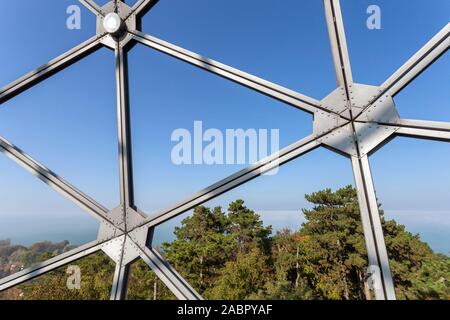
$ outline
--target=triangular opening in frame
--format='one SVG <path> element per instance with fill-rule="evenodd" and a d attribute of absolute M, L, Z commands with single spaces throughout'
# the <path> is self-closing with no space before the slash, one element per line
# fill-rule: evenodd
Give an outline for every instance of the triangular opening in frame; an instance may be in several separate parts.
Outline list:
<path fill-rule="evenodd" d="M 448 195 L 450 176 L 447 166 L 450 159 L 450 147 L 449 143 L 400 137 L 396 139 L 371 156 L 371 165 L 378 197 L 384 208 L 384 220 L 388 221 L 385 225 L 384 234 L 397 297 L 401 300 L 449 300 L 449 295 L 447 279 L 450 275 L 450 201 Z"/>
<path fill-rule="evenodd" d="M 387 1 L 381 0 L 377 1 L 365 0 L 360 1 L 340 0 L 341 6 L 354 81 L 360 83 L 377 86 L 381 85 L 386 80 L 443 28 L 447 25 L 450 2 L 440 0 L 434 1 L 432 7 L 426 2 L 418 1 L 414 2 L 404 1 Z"/>
<path fill-rule="evenodd" d="M 0 111 L 0 135 L 23 152 L 78 189 L 109 209 L 116 207 L 119 201 L 116 94 L 116 85 L 114 69 L 114 55 L 110 50 L 100 49 L 71 66 L 2 104 Z"/>
<path fill-rule="evenodd" d="M 312 115 L 216 76 L 138 44 L 129 54 L 131 116 L 132 128 L 134 177 L 136 196 L 136 205 L 148 213 L 162 209 L 265 157 L 308 136 L 312 130 Z"/>
<path fill-rule="evenodd" d="M 85 211 L 57 192 L 2 154 L 0 154 L 0 173 L 2 177 L 0 181 L 0 191 L 3 199 L 0 206 L 0 279 L 33 266 L 47 259 L 51 256 L 60 254 L 96 239 L 99 225 L 98 221 L 91 216 Z"/>
<path fill-rule="evenodd" d="M 194 4 L 184 1 L 167 0 L 158 2 L 142 20 L 142 28 L 144 32 L 209 58 L 320 100 L 335 88 L 335 78 L 329 46 L 322 1 L 306 1 L 286 0 L 275 4 L 269 0 L 219 1 L 197 0 Z"/>
<path fill-rule="evenodd" d="M 17 0 L 11 2 L 3 3 L 3 7 L 0 13 L 0 27 L 5 30 L 10 30 L 14 32 L 5 32 L 3 39 L 6 49 L 0 51 L 0 67 L 2 71 L 0 75 L 0 88 L 5 86 L 31 71 L 36 69 L 62 54 L 93 37 L 96 31 L 96 16 L 77 1 L 67 0 L 46 0 L 38 1 Z"/>

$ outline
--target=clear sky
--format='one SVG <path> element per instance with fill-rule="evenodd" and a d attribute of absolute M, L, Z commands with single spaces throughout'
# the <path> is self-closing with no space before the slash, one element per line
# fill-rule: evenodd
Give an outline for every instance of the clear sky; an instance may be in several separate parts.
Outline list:
<path fill-rule="evenodd" d="M 280 146 L 287 146 L 312 132 L 310 115 L 140 45 L 136 45 L 129 54 L 130 83 L 136 200 L 138 206 L 149 213 L 167 206 L 242 168 L 242 165 L 206 166 L 175 166 L 171 161 L 171 133 L 178 128 L 192 129 L 195 120 L 202 120 L 205 128 L 280 129 Z M 159 4 L 143 20 L 143 31 L 147 33 L 318 99 L 323 98 L 336 87 L 322 1 L 212 0 L 160 0 Z M 106 48 L 101 50 L 0 106 L 0 134 L 107 207 L 112 208 L 118 205 L 117 135 L 115 101 L 114 53 Z M 450 252 L 450 144 L 446 143 L 397 138 L 370 158 L 378 197 L 388 218 L 394 218 L 414 233 L 419 233 L 437 252 Z M 355 83 L 379 85 L 387 78 L 450 20 L 450 0 L 341 0 Z M 95 239 L 97 223 L 91 217 L 4 156 L 0 154 L 0 237 L 27 244 L 42 240 L 69 240 L 77 244 Z M 0 28 L 3 32 L 0 54 L 0 88 L 95 34 L 95 19 L 89 11 L 82 8 L 81 30 L 68 30 L 66 8 L 77 0 L 17 0 L 5 2 L 0 13 Z M 302 220 L 300 209 L 308 206 L 303 195 L 329 186 L 334 189 L 353 183 L 350 161 L 327 150 L 319 149 L 280 168 L 279 174 L 259 178 L 208 203 L 225 206 L 232 200 L 241 198 L 262 215 L 264 222 L 278 229 L 285 227 L 297 228 Z M 450 57 L 447 53 L 394 99 L 402 117 L 432 120 L 450 121 Z M 366 9 L 371 3 L 381 7 L 382 30 L 366 29 Z M 175 222 L 157 228 L 157 240 L 169 239 Z"/>

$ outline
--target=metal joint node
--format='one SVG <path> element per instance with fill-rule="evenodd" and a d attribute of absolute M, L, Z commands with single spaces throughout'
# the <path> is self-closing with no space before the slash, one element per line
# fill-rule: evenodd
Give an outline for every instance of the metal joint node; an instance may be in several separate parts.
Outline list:
<path fill-rule="evenodd" d="M 105 38 L 102 40 L 102 44 L 112 49 L 116 48 L 117 41 L 122 48 L 133 39 L 129 32 L 135 32 L 137 24 L 136 17 L 132 12 L 132 8 L 123 2 L 110 1 L 101 8 L 101 10 L 105 15 L 97 15 L 96 29 L 97 35 L 102 35 L 107 34 Z"/>

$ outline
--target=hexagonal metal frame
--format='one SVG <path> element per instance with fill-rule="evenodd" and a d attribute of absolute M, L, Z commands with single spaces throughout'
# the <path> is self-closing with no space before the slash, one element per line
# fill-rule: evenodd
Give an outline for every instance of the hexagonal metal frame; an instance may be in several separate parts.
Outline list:
<path fill-rule="evenodd" d="M 376 299 L 396 299 L 368 157 L 396 135 L 450 142 L 450 123 L 401 119 L 395 107 L 393 97 L 436 60 L 447 51 L 450 45 L 450 22 L 379 87 L 353 83 L 351 69 L 339 0 L 324 0 L 325 11 L 338 87 L 325 100 L 320 101 L 225 65 L 139 31 L 141 17 L 156 4 L 158 0 L 138 0 L 131 8 L 120 0 L 112 0 L 101 8 L 92 0 L 78 0 L 97 17 L 97 34 L 88 40 L 53 60 L 0 89 L 0 104 L 104 46 L 114 49 L 116 58 L 116 75 L 120 186 L 120 206 L 110 211 L 42 165 L 5 139 L 0 136 L 0 150 L 55 190 L 68 198 L 99 220 L 100 226 L 97 240 L 84 245 L 0 280 L 0 292 L 102 249 L 116 264 L 111 299 L 124 299 L 126 295 L 129 269 L 131 263 L 140 257 L 151 267 L 156 274 L 179 299 L 201 299 L 200 295 L 177 273 L 152 246 L 152 237 L 155 226 L 171 219 L 278 166 L 309 152 L 320 146 L 327 147 L 351 159 L 358 197 L 368 256 L 369 265 L 381 271 L 367 276 L 381 284 L 374 290 Z M 137 42 L 168 55 L 237 83 L 313 115 L 313 134 L 265 158 L 170 207 L 148 216 L 135 207 L 134 201 L 127 77 L 127 56 L 128 44 Z M 102 25 L 103 16 L 113 11 L 119 14 L 127 27 L 126 33 L 119 39 L 115 39 L 106 33 Z"/>

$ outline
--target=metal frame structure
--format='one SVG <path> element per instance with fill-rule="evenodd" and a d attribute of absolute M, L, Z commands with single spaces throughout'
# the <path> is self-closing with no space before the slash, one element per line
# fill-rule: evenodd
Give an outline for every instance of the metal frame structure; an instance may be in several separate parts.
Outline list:
<path fill-rule="evenodd" d="M 380 300 L 396 298 L 380 218 L 375 190 L 368 157 L 395 136 L 403 136 L 444 141 L 450 141 L 450 123 L 401 119 L 392 98 L 438 58 L 446 52 L 450 45 L 450 22 L 379 87 L 354 83 L 353 79 L 339 0 L 324 0 L 325 11 L 338 87 L 327 97 L 320 101 L 225 65 L 146 34 L 140 31 L 140 18 L 159 1 L 155 0 L 139 0 L 131 7 L 121 0 L 113 0 L 101 7 L 92 0 L 78 0 L 97 17 L 97 35 L 8 85 L 0 90 L 0 105 L 28 88 L 37 84 L 53 74 L 67 67 L 103 46 L 109 47 L 115 51 L 120 184 L 120 206 L 110 211 L 42 165 L 5 139 L 0 136 L 0 150 L 55 190 L 68 198 L 84 209 L 100 222 L 98 238 L 94 241 L 0 280 L 0 292 L 102 249 L 116 264 L 111 299 L 125 299 L 130 264 L 140 257 L 146 262 L 178 299 L 202 299 L 199 295 L 152 246 L 153 229 L 158 225 L 259 176 L 277 166 L 299 157 L 320 146 L 326 147 L 351 159 L 357 191 L 368 256 L 369 265 L 376 267 L 379 273 L 371 275 L 380 285 L 375 288 L 375 297 Z M 134 202 L 132 159 L 128 94 L 127 53 L 134 43 L 139 43 L 278 100 L 314 115 L 313 134 L 202 190 L 188 198 L 166 209 L 148 216 L 137 208 Z M 116 13 L 121 19 L 122 27 L 120 34 L 108 34 L 103 27 L 103 18 L 110 13 Z"/>

